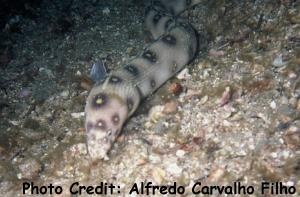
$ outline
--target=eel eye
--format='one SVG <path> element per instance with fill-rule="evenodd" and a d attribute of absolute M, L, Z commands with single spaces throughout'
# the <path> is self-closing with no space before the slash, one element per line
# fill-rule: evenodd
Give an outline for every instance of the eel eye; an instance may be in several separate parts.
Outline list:
<path fill-rule="evenodd" d="M 105 105 L 107 101 L 107 95 L 103 93 L 102 93 L 95 95 L 94 99 L 93 104 L 95 107 L 96 108 L 97 108 L 101 107 Z"/>

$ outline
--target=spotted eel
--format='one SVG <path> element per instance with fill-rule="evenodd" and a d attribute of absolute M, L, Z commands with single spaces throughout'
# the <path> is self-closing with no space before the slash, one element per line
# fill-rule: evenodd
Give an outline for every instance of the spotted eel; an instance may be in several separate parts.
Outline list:
<path fill-rule="evenodd" d="M 146 27 L 151 34 L 154 41 L 142 51 L 142 53 L 120 68 L 110 73 L 104 82 L 99 82 L 95 84 L 88 95 L 85 109 L 85 125 L 87 140 L 87 146 L 90 157 L 93 161 L 101 159 L 108 160 L 108 153 L 116 139 L 120 133 L 125 122 L 135 111 L 142 100 L 158 88 L 190 62 L 196 56 L 198 45 L 197 34 L 193 27 L 179 15 L 185 9 L 198 3 L 199 0 L 153 0 L 146 3 L 145 20 Z"/>

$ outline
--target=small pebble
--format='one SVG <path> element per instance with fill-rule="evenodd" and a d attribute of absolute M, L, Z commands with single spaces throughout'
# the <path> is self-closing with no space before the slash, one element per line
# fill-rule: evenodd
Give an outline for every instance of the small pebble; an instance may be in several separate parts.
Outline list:
<path fill-rule="evenodd" d="M 210 69 L 204 69 L 203 72 L 203 78 L 206 79 L 210 77 Z"/>
<path fill-rule="evenodd" d="M 78 69 L 77 72 L 76 71 L 75 76 L 81 76 L 82 74 Z"/>
<path fill-rule="evenodd" d="M 79 118 L 84 117 L 85 113 L 86 112 L 77 112 L 75 113 L 71 113 L 71 116 L 74 118 Z"/>
<path fill-rule="evenodd" d="M 160 105 L 155 105 L 157 106 L 153 106 L 150 110 L 149 113 L 149 117 L 151 121 L 156 122 L 162 117 L 164 116 L 163 112 L 164 106 Z"/>
<path fill-rule="evenodd" d="M 273 109 L 276 109 L 277 106 L 275 101 L 273 101 L 270 103 L 270 107 Z"/>
<path fill-rule="evenodd" d="M 188 68 L 186 68 L 182 70 L 177 76 L 178 79 L 182 80 L 186 80 L 191 78 L 191 76 L 189 72 Z"/>
<path fill-rule="evenodd" d="M 66 90 L 62 92 L 61 91 L 60 96 L 62 96 L 63 98 L 67 98 L 69 95 L 69 90 Z"/>
<path fill-rule="evenodd" d="M 262 64 L 260 64 L 254 63 L 252 67 L 253 67 L 252 73 L 257 74 L 255 73 L 260 73 L 264 72 L 265 68 Z"/>
<path fill-rule="evenodd" d="M 204 96 L 200 99 L 199 104 L 201 105 L 205 104 L 208 100 L 208 96 L 206 95 Z"/>
<path fill-rule="evenodd" d="M 92 79 L 91 79 L 87 76 L 83 75 L 81 76 L 80 77 L 80 87 L 86 90 L 90 90 L 92 88 L 94 81 L 93 83 Z"/>
<path fill-rule="evenodd" d="M 168 114 L 175 113 L 177 111 L 178 107 L 178 102 L 172 100 L 172 101 L 167 102 L 164 106 L 163 113 Z"/>
<path fill-rule="evenodd" d="M 55 78 L 55 77 L 52 71 L 49 69 L 41 67 L 40 69 L 39 67 L 39 71 L 40 73 L 44 73 L 50 78 Z"/>
<path fill-rule="evenodd" d="M 9 121 L 13 126 L 17 126 L 20 125 L 20 121 L 13 120 L 9 120 Z"/>
<path fill-rule="evenodd" d="M 201 93 L 201 91 L 194 90 L 190 89 L 188 89 L 186 94 L 184 96 L 185 99 L 191 99 L 191 98 L 199 96 Z"/>
<path fill-rule="evenodd" d="M 224 56 L 225 54 L 225 52 L 221 50 L 219 51 L 214 49 L 210 49 L 209 52 L 209 56 L 215 57 Z"/>
<path fill-rule="evenodd" d="M 172 163 L 167 166 L 167 170 L 170 174 L 175 175 L 180 175 L 182 172 L 182 168 L 180 168 L 176 163 Z"/>
<path fill-rule="evenodd" d="M 278 153 L 277 152 L 273 152 L 270 154 L 272 158 L 277 158 L 278 157 Z"/>
<path fill-rule="evenodd" d="M 284 64 L 282 57 L 282 54 L 279 55 L 273 60 L 272 65 L 276 67 L 282 67 Z"/>
<path fill-rule="evenodd" d="M 163 169 L 159 168 L 155 168 L 152 172 L 152 176 L 154 180 L 157 184 L 162 184 L 162 181 L 163 183 L 165 176 L 166 178 L 166 173 Z"/>
<path fill-rule="evenodd" d="M 222 96 L 219 101 L 219 103 L 221 107 L 225 105 L 230 101 L 231 97 L 231 90 L 229 86 L 228 85 L 225 89 L 225 90 L 222 95 Z"/>
<path fill-rule="evenodd" d="M 31 90 L 27 88 L 24 88 L 19 92 L 18 97 L 21 98 L 26 98 L 31 96 L 32 92 Z"/>
<path fill-rule="evenodd" d="M 222 178 L 225 173 L 225 172 L 224 168 L 219 168 L 215 169 L 212 169 L 209 177 L 209 181 L 212 182 L 216 182 Z"/>
<path fill-rule="evenodd" d="M 180 158 L 183 158 L 186 152 L 184 150 L 180 149 L 176 151 L 176 156 Z"/>
<path fill-rule="evenodd" d="M 102 12 L 104 15 L 109 15 L 110 13 L 110 9 L 107 7 L 103 9 Z"/>
<path fill-rule="evenodd" d="M 138 167 L 139 166 L 142 166 L 146 164 L 147 163 L 149 162 L 145 159 L 143 158 L 139 158 L 141 159 L 138 159 L 136 163 Z"/>
<path fill-rule="evenodd" d="M 292 127 L 289 127 L 285 133 L 284 138 L 284 140 L 288 147 L 292 149 L 296 149 L 300 147 L 300 129 L 294 126 L 290 126 Z"/>
<path fill-rule="evenodd" d="M 239 111 L 233 115 L 232 116 L 230 119 L 232 121 L 238 121 L 242 120 L 244 116 L 244 112 L 240 111 Z"/>
<path fill-rule="evenodd" d="M 289 72 L 288 77 L 291 79 L 296 79 L 297 78 L 297 74 L 294 72 Z"/>

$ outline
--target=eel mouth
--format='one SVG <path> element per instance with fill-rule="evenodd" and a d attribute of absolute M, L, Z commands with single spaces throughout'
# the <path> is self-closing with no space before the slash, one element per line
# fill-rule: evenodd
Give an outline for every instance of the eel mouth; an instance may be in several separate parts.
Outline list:
<path fill-rule="evenodd" d="M 114 130 L 107 130 L 106 134 L 100 137 L 99 135 L 94 135 L 92 134 L 87 136 L 87 145 L 88 153 L 92 161 L 93 160 L 109 160 L 109 158 L 108 154 L 112 147 L 115 141 L 119 135 L 120 134 L 120 130 L 118 129 Z"/>
<path fill-rule="evenodd" d="M 106 135 L 102 138 L 97 138 L 97 136 L 95 135 L 89 135 L 87 138 L 87 145 L 88 153 L 91 159 L 92 160 L 96 160 L 100 159 L 107 160 L 109 159 L 108 155 L 108 151 L 109 151 L 112 145 L 112 140 L 109 140 L 109 137 L 111 137 Z"/>

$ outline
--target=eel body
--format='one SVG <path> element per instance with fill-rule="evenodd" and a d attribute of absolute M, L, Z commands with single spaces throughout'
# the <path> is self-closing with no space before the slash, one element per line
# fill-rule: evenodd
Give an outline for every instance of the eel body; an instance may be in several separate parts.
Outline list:
<path fill-rule="evenodd" d="M 135 111 L 143 98 L 145 98 L 178 72 L 193 59 L 197 52 L 197 35 L 193 27 L 178 15 L 188 7 L 197 3 L 197 0 L 153 0 L 146 3 L 145 21 L 146 27 L 150 32 L 154 40 L 141 54 L 117 70 L 111 72 L 104 82 L 95 84 L 88 96 L 85 109 L 86 118 L 85 123 L 88 151 L 92 160 L 104 159 L 108 159 L 107 154 L 121 131 L 124 123 Z"/>

